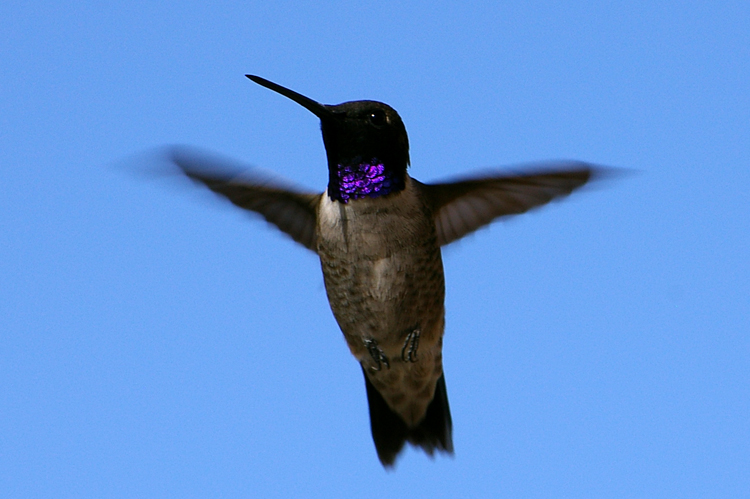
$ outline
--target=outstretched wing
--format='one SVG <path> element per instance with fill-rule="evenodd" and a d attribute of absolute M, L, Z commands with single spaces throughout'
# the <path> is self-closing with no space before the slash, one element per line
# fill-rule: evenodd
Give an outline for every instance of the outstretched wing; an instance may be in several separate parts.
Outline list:
<path fill-rule="evenodd" d="M 321 194 L 299 192 L 285 185 L 279 181 L 246 169 L 240 168 L 226 160 L 210 156 L 184 147 L 174 147 L 169 154 L 170 160 L 175 164 L 191 179 L 204 185 L 213 191 L 225 197 L 238 207 L 258 213 L 296 241 L 312 251 L 316 251 L 316 210 Z"/>
<path fill-rule="evenodd" d="M 425 196 L 431 204 L 437 230 L 438 243 L 442 246 L 457 240 L 500 217 L 524 213 L 533 208 L 547 203 L 556 198 L 565 196 L 591 179 L 596 170 L 594 166 L 579 162 L 545 164 L 543 169 L 530 173 L 480 176 L 474 178 L 460 179 L 454 182 L 435 184 L 421 184 Z"/>

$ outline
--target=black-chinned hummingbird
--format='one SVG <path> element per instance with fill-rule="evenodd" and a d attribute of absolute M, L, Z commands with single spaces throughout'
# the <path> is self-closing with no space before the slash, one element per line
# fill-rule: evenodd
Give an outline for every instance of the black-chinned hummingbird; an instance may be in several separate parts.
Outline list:
<path fill-rule="evenodd" d="M 300 104 L 320 119 L 329 172 L 328 186 L 324 193 L 304 193 L 249 173 L 238 176 L 210 160 L 175 147 L 170 158 L 190 177 L 242 208 L 256 212 L 320 257 L 329 304 L 351 351 L 360 364 L 365 380 L 373 438 L 380 462 L 387 467 L 392 466 L 406 441 L 432 455 L 436 451 L 453 454 L 452 427 L 442 363 L 445 288 L 441 248 L 500 217 L 522 213 L 569 193 L 586 183 L 597 169 L 582 162 L 561 162 L 527 173 L 469 177 L 446 183 L 425 184 L 408 176 L 409 148 L 405 126 L 396 111 L 384 103 L 364 100 L 326 106 L 258 76 L 246 75 L 249 79 Z"/>

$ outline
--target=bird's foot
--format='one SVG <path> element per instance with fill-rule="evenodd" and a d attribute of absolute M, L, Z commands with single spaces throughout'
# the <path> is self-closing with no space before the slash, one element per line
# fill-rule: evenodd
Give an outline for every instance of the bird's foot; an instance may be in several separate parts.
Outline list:
<path fill-rule="evenodd" d="M 383 365 L 390 369 L 389 361 L 387 357 L 383 351 L 378 345 L 376 340 L 372 339 L 368 339 L 363 342 L 373 360 L 375 365 L 370 367 L 371 370 L 376 371 L 380 371 Z"/>
<path fill-rule="evenodd" d="M 416 328 L 407 334 L 401 354 L 401 357 L 404 362 L 412 362 L 412 363 L 417 361 L 417 353 L 419 342 L 421 332 L 419 328 Z"/>

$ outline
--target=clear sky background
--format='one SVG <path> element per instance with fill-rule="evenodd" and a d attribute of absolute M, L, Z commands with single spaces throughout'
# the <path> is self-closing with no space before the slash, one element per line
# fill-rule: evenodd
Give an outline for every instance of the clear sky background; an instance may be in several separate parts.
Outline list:
<path fill-rule="evenodd" d="M 0 167 L 0 496 L 9 498 L 372 497 L 738 497 L 750 495 L 750 6 L 749 2 L 339 2 L 10 2 L 0 3 Z M 161 145 L 186 143 L 269 169 L 310 189 L 322 190 L 328 178 L 318 120 L 304 108 L 245 79 L 244 73 L 256 73 L 327 104 L 360 99 L 382 100 L 399 111 L 410 135 L 413 176 L 427 182 L 477 170 L 549 159 L 577 159 L 638 171 L 484 230 L 444 250 L 447 287 L 444 367 L 454 424 L 455 457 L 433 459 L 409 449 L 392 472 L 382 470 L 371 441 L 364 382 L 328 307 L 317 257 L 267 225 L 179 178 L 143 177 L 122 168 Z"/>

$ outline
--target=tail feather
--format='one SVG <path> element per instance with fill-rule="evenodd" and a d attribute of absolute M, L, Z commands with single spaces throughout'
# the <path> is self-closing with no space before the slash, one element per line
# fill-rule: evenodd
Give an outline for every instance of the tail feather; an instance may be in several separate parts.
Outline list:
<path fill-rule="evenodd" d="M 393 412 L 382 397 L 369 380 L 364 372 L 370 414 L 371 428 L 373 439 L 379 459 L 384 466 L 389 467 L 393 466 L 398 455 L 407 441 L 414 446 L 422 448 L 431 457 L 436 450 L 450 454 L 453 454 L 452 431 L 452 423 L 448 401 L 444 375 L 441 376 L 437 383 L 434 397 L 428 408 L 424 419 L 415 427 L 409 428 L 399 415 Z"/>

